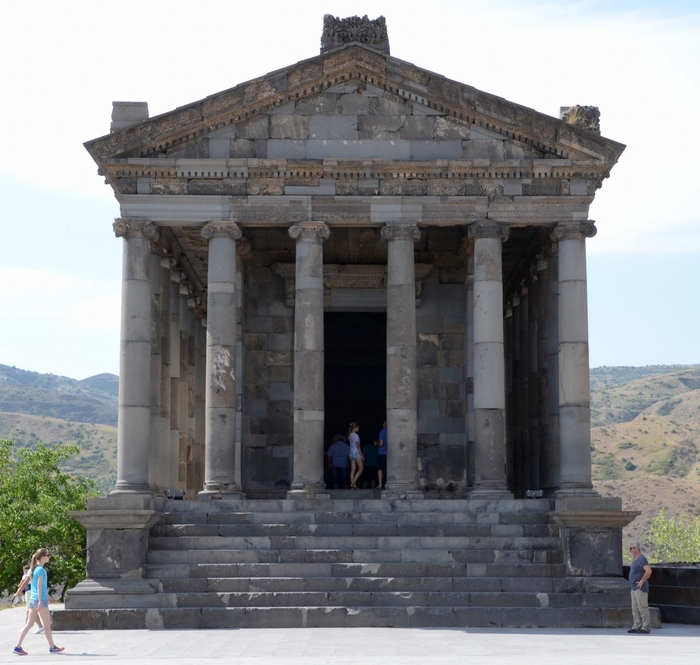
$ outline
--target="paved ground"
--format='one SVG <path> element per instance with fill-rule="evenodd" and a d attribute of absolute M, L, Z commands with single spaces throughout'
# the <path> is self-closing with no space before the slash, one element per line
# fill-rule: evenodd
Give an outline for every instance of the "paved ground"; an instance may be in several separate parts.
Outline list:
<path fill-rule="evenodd" d="M 240 665 L 347 665 L 377 663 L 384 665 L 468 665 L 472 663 L 502 665 L 534 663 L 540 665 L 637 665 L 644 663 L 663 665 L 697 663 L 700 646 L 700 626 L 668 625 L 650 635 L 628 635 L 625 631 L 593 629 L 425 629 L 345 628 L 137 631 L 81 631 L 56 633 L 56 643 L 66 648 L 62 654 L 49 654 L 44 635 L 28 635 L 23 645 L 30 655 L 18 658 L 12 652 L 24 615 L 23 608 L 0 611 L 0 664 L 9 662 L 50 663 L 70 661 L 86 665 L 93 663 L 114 663 L 120 665 L 153 665 L 162 662 L 205 665 L 215 662 L 234 662 Z"/>

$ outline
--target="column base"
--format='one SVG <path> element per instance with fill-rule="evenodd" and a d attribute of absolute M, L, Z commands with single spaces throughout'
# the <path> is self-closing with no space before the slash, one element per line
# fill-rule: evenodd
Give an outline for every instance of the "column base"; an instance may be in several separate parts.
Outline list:
<path fill-rule="evenodd" d="M 196 495 L 196 499 L 205 501 L 210 500 L 238 500 L 246 498 L 243 492 L 236 488 L 217 488 L 213 487 L 211 488 L 205 488 Z"/>
<path fill-rule="evenodd" d="M 422 491 L 411 485 L 395 484 L 388 483 L 382 492 L 381 499 L 406 500 L 421 500 L 425 499 L 425 495 Z"/>
<path fill-rule="evenodd" d="M 132 495 L 148 498 L 154 498 L 154 493 L 148 485 L 139 485 L 123 483 L 118 482 L 112 492 L 108 496 Z"/>

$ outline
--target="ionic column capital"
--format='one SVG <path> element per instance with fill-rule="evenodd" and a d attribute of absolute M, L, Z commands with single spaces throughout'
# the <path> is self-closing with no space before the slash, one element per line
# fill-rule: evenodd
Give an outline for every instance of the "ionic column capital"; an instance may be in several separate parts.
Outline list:
<path fill-rule="evenodd" d="M 569 239 L 583 239 L 595 237 L 597 230 L 594 220 L 588 220 L 583 222 L 566 222 L 558 224 L 554 229 L 552 233 L 552 240 L 556 242 Z"/>
<path fill-rule="evenodd" d="M 509 238 L 509 227 L 505 224 L 494 222 L 477 222 L 470 225 L 468 229 L 468 236 L 475 239 L 496 238 L 504 242 Z"/>
<path fill-rule="evenodd" d="M 307 241 L 313 241 L 318 237 L 322 242 L 330 236 L 330 228 L 323 222 L 312 222 L 301 222 L 293 225 L 288 229 L 288 233 L 291 238 L 295 240 Z"/>
<path fill-rule="evenodd" d="M 113 229 L 116 237 L 132 238 L 137 237 L 143 237 L 148 238 L 152 243 L 159 239 L 160 235 L 155 225 L 151 221 L 131 218 L 116 218 L 113 224 Z"/>
<path fill-rule="evenodd" d="M 381 229 L 381 238 L 385 241 L 400 239 L 412 239 L 414 242 L 419 240 L 421 236 L 420 229 L 414 224 L 388 224 Z"/>
<path fill-rule="evenodd" d="M 213 238 L 226 237 L 236 240 L 242 237 L 242 232 L 239 226 L 235 222 L 228 220 L 223 221 L 213 221 L 205 224 L 201 231 L 201 237 L 208 240 Z"/>

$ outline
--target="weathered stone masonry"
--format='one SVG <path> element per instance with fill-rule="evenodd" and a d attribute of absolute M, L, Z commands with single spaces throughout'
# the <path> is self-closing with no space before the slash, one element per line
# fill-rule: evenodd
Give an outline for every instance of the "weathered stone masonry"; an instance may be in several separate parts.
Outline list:
<path fill-rule="evenodd" d="M 137 541 L 152 519 L 153 499 L 178 490 L 188 499 L 262 499 L 327 500 L 324 452 L 340 424 L 359 419 L 363 440 L 373 439 L 386 418 L 389 432 L 388 483 L 382 500 L 411 501 L 433 498 L 504 501 L 539 490 L 559 503 L 553 522 L 564 533 L 583 538 L 593 524 L 611 524 L 608 536 L 620 528 L 619 501 L 597 498 L 591 484 L 585 243 L 596 231 L 587 209 L 625 147 L 601 136 L 594 107 L 565 107 L 561 118 L 552 118 L 391 57 L 384 20 L 353 19 L 347 24 L 326 16 L 322 54 L 152 119 L 144 103 L 114 103 L 112 133 L 85 144 L 119 201 L 122 216 L 113 226 L 124 247 L 118 478 L 113 496 L 94 504 L 85 520 L 107 530 L 125 521 L 118 511 L 143 510 L 131 526 Z M 343 356 L 342 339 L 351 339 L 358 362 Z M 335 353 L 332 367 L 324 349 L 330 342 Z M 579 560 L 570 570 L 588 570 Z"/>

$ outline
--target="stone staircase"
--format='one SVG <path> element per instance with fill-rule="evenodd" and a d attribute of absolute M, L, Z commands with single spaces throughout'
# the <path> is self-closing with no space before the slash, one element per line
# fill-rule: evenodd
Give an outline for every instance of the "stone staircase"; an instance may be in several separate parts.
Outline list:
<path fill-rule="evenodd" d="M 152 593 L 91 594 L 68 599 L 64 613 L 82 612 L 81 627 L 166 628 L 319 627 L 385 626 L 389 627 L 468 626 L 622 627 L 630 625 L 629 590 L 620 578 L 586 580 L 567 578 L 557 527 L 548 524 L 547 515 L 554 507 L 549 500 L 510 501 L 444 500 L 403 501 L 363 499 L 324 500 L 163 501 L 161 522 L 151 529 L 145 574 Z M 69 613 L 57 623 L 72 625 Z"/>

